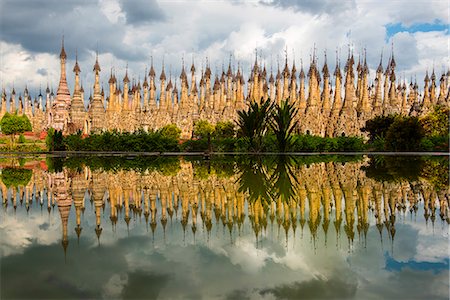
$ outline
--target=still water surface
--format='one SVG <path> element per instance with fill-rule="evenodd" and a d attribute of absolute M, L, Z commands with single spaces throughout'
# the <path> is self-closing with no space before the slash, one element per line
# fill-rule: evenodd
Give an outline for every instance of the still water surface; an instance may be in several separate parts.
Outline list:
<path fill-rule="evenodd" d="M 82 299 L 120 299 L 125 298 L 160 299 L 348 299 L 449 299 L 449 208 L 448 157 L 311 156 L 307 157 L 268 157 L 264 158 L 218 157 L 209 160 L 189 157 L 132 157 L 110 158 L 80 157 L 67 158 L 1 159 L 1 193 L 3 205 L 0 215 L 1 299 L 32 298 Z"/>

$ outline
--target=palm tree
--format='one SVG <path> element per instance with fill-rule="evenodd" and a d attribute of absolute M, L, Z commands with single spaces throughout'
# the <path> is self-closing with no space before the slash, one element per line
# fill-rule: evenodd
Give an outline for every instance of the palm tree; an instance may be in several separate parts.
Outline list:
<path fill-rule="evenodd" d="M 243 137 L 248 139 L 249 145 L 249 150 L 252 151 L 257 152 L 261 151 L 262 145 L 262 139 L 267 130 L 273 107 L 269 99 L 265 101 L 261 99 L 261 105 L 256 102 L 251 103 L 248 110 L 244 110 L 238 111 L 238 117 L 237 124 L 239 128 L 238 134 Z"/>
<path fill-rule="evenodd" d="M 278 150 L 281 152 L 285 152 L 290 146 L 292 142 L 292 133 L 297 126 L 298 121 L 296 119 L 298 109 L 294 107 L 294 105 L 289 103 L 289 99 L 281 102 L 281 106 L 277 104 L 273 110 L 273 114 L 270 120 L 270 126 L 274 133 L 276 137 L 278 145 Z"/>

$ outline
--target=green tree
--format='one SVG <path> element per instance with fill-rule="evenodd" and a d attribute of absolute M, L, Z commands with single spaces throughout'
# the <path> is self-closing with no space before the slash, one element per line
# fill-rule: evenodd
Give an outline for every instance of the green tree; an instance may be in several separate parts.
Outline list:
<path fill-rule="evenodd" d="M 207 149 L 210 153 L 212 151 L 211 142 L 211 135 L 214 131 L 215 130 L 214 125 L 210 124 L 207 120 L 199 120 L 194 124 L 194 128 L 193 132 L 194 136 L 202 140 L 206 139 L 207 141 Z"/>
<path fill-rule="evenodd" d="M 200 139 L 208 138 L 214 131 L 215 130 L 214 125 L 210 124 L 207 120 L 199 120 L 195 122 L 193 132 L 195 137 L 199 138 Z"/>
<path fill-rule="evenodd" d="M 269 99 L 265 101 L 261 98 L 261 105 L 256 102 L 251 103 L 247 110 L 238 111 L 238 117 L 237 124 L 239 128 L 238 135 L 248 140 L 249 146 L 249 150 L 252 151 L 257 152 L 261 151 L 262 145 L 262 140 L 267 131 L 270 118 L 273 107 Z"/>
<path fill-rule="evenodd" d="M 276 104 L 273 111 L 272 117 L 270 120 L 270 126 L 272 130 L 276 137 L 278 145 L 278 151 L 285 152 L 291 146 L 292 142 L 292 133 L 297 125 L 296 117 L 298 112 L 294 105 L 289 103 L 289 99 L 281 102 L 281 105 Z"/>
<path fill-rule="evenodd" d="M 396 117 L 396 115 L 389 115 L 387 116 L 378 116 L 374 118 L 367 121 L 365 127 L 361 128 L 362 133 L 363 132 L 367 132 L 369 136 L 369 142 L 373 142 L 377 139 L 384 139 L 387 133 L 389 128 L 392 124 L 394 121 Z"/>
<path fill-rule="evenodd" d="M 235 125 L 232 123 L 234 122 L 226 121 L 224 122 L 218 122 L 215 127 L 214 133 L 214 137 L 217 138 L 233 138 L 235 135 Z"/>
<path fill-rule="evenodd" d="M 48 150 L 51 151 L 59 151 L 66 150 L 66 147 L 64 143 L 64 138 L 61 131 L 57 131 L 56 132 L 54 128 L 49 128 L 47 132 L 46 141 L 46 145 Z"/>
<path fill-rule="evenodd" d="M 19 116 L 15 114 L 6 113 L 2 118 L 0 122 L 0 126 L 3 134 L 10 135 L 11 139 L 11 147 L 14 148 L 15 137 L 17 134 L 21 134 L 27 131 L 31 131 L 32 129 L 31 123 L 26 115 Z"/>
<path fill-rule="evenodd" d="M 417 117 L 411 117 L 397 116 L 392 124 L 389 128 L 386 134 L 386 138 L 385 138 L 387 150 L 400 151 L 416 151 L 420 149 L 420 142 L 424 135 L 424 131 Z"/>
<path fill-rule="evenodd" d="M 168 124 L 158 130 L 158 131 L 163 137 L 170 138 L 175 140 L 179 140 L 181 133 L 181 129 L 179 128 L 174 124 Z"/>
<path fill-rule="evenodd" d="M 444 136 L 448 137 L 449 133 L 449 108 L 442 106 L 435 106 L 433 111 L 419 120 L 421 124 L 424 129 L 425 136 Z"/>

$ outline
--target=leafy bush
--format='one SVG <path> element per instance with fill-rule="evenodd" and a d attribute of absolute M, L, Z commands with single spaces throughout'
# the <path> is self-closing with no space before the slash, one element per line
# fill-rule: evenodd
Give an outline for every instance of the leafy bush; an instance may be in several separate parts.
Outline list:
<path fill-rule="evenodd" d="M 63 142 L 64 148 L 71 151 L 95 151 L 140 152 L 175 152 L 179 150 L 178 140 L 173 137 L 177 131 L 172 128 L 163 133 L 159 132 L 149 132 L 139 131 L 132 133 L 118 133 L 117 131 L 94 134 L 87 137 L 83 138 L 80 132 L 64 137 Z M 53 134 L 56 136 L 57 132 Z"/>
<path fill-rule="evenodd" d="M 447 136 L 448 138 L 449 132 L 449 108 L 442 106 L 435 106 L 433 111 L 420 119 L 420 123 L 424 130 L 424 134 L 427 136 Z"/>
<path fill-rule="evenodd" d="M 390 126 L 387 132 L 385 137 L 386 145 L 387 150 L 400 151 L 416 151 L 420 149 L 420 142 L 424 135 L 424 131 L 417 117 L 409 117 L 397 116 L 394 121 Z"/>
<path fill-rule="evenodd" d="M 235 135 L 235 126 L 233 122 L 227 121 L 225 122 L 218 122 L 215 127 L 214 132 L 213 134 L 214 138 L 233 138 Z"/>
<path fill-rule="evenodd" d="M 159 133 L 164 137 L 170 138 L 172 139 L 179 140 L 181 132 L 181 129 L 179 128 L 174 124 L 168 124 L 170 125 L 166 125 L 158 130 Z"/>
<path fill-rule="evenodd" d="M 214 131 L 214 126 L 211 124 L 206 120 L 199 120 L 194 123 L 194 127 L 193 132 L 194 136 L 201 139 L 205 139 L 209 137 Z"/>
<path fill-rule="evenodd" d="M 195 140 L 191 139 L 193 140 L 188 140 L 184 142 L 181 146 L 181 150 L 185 152 L 203 152 L 209 149 L 208 141 L 207 139 L 203 139 Z"/>

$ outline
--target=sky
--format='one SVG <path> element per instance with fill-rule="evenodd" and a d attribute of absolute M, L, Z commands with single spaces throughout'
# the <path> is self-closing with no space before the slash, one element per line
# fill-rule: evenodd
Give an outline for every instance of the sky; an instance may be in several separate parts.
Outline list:
<path fill-rule="evenodd" d="M 106 91 L 110 73 L 113 69 L 121 83 L 127 67 L 130 79 L 143 80 L 145 72 L 149 68 L 152 56 L 158 79 L 163 59 L 166 67 L 166 74 L 178 79 L 183 59 L 189 70 L 193 59 L 197 70 L 197 79 L 208 58 L 213 73 L 218 72 L 231 61 L 232 66 L 236 69 L 238 61 L 246 75 L 255 59 L 255 49 L 270 73 L 271 67 L 276 73 L 277 63 L 283 64 L 286 53 L 290 65 L 294 60 L 298 71 L 302 63 L 307 69 L 314 47 L 321 67 L 326 53 L 328 62 L 334 70 L 336 56 L 345 61 L 350 46 L 357 59 L 367 48 L 367 59 L 373 80 L 382 52 L 385 67 L 393 45 L 397 67 L 397 79 L 408 81 L 416 76 L 421 88 L 426 70 L 435 69 L 438 81 L 441 73 L 449 68 L 450 62 L 449 21 L 450 7 L 449 0 L 413 1 L 393 0 L 345 0 L 341 1 L 323 0 L 254 0 L 208 1 L 105 0 L 0 0 L 0 82 L 8 93 L 14 85 L 17 93 L 22 93 L 26 84 L 32 95 L 39 93 L 39 88 L 45 89 L 48 84 L 56 90 L 59 80 L 59 54 L 63 35 L 67 57 L 68 87 L 73 91 L 74 76 L 72 70 L 77 54 L 81 70 L 81 78 L 86 95 L 92 90 L 94 75 L 92 71 L 97 51 L 101 70 L 101 81 Z"/>

